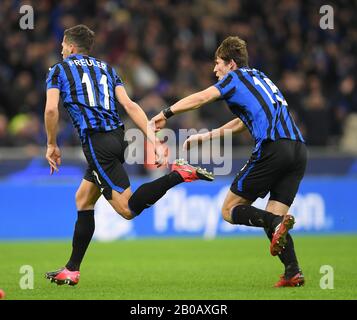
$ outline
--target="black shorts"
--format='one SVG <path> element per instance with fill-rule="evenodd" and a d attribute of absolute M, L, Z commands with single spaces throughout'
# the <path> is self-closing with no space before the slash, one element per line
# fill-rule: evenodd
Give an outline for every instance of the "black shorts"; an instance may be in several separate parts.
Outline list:
<path fill-rule="evenodd" d="M 307 150 L 305 144 L 301 142 L 285 139 L 281 139 L 276 141 L 270 141 L 264 142 L 260 148 L 254 152 L 246 164 L 241 170 L 233 182 L 230 189 L 232 192 L 248 200 L 254 201 L 259 197 L 264 198 L 270 191 L 270 200 L 276 200 L 290 206 L 295 198 L 300 182 L 304 176 L 307 159 Z"/>
<path fill-rule="evenodd" d="M 112 190 L 115 190 L 121 193 L 130 186 L 129 178 L 123 166 L 124 160 L 124 153 L 128 144 L 124 139 L 124 131 L 121 127 L 114 130 L 106 132 L 88 132 L 87 142 L 82 147 L 88 163 L 88 167 L 85 174 L 84 179 L 97 184 L 105 198 L 108 200 L 112 200 Z"/>

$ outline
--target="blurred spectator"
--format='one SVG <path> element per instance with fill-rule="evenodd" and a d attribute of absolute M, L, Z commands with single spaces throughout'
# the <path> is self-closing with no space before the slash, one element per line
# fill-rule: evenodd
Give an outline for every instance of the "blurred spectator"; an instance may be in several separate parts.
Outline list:
<path fill-rule="evenodd" d="M 212 72 L 215 48 L 226 36 L 236 34 L 247 40 L 251 66 L 262 70 L 280 87 L 288 102 L 291 112 L 306 134 L 308 144 L 325 145 L 338 142 L 343 133 L 344 124 L 349 115 L 357 112 L 356 76 L 357 70 L 357 28 L 354 17 L 357 7 L 356 1 L 341 1 L 332 4 L 335 13 L 334 30 L 322 30 L 319 26 L 319 8 L 326 3 L 322 0 L 312 1 L 267 0 L 263 3 L 259 0 L 210 0 L 184 1 L 170 0 L 150 1 L 102 0 L 88 2 L 84 0 L 44 1 L 29 1 L 35 12 L 35 30 L 21 30 L 18 24 L 21 1 L 3 0 L 0 7 L 0 27 L 2 34 L 0 45 L 0 101 L 4 109 L 2 116 L 2 131 L 6 126 L 6 117 L 10 119 L 10 127 L 18 121 L 17 115 L 21 113 L 34 120 L 35 128 L 26 128 L 25 135 L 18 133 L 13 137 L 15 145 L 26 143 L 44 144 L 41 137 L 45 90 L 45 78 L 49 67 L 61 59 L 61 42 L 64 29 L 78 23 L 86 23 L 96 31 L 96 42 L 93 55 L 114 65 L 121 76 L 129 93 L 134 100 L 143 102 L 152 101 L 143 108 L 150 112 L 174 102 L 186 95 L 209 86 L 216 81 Z M 212 128 L 219 126 L 231 116 L 222 103 L 217 102 L 185 117 L 174 117 L 169 126 L 175 129 L 191 126 Z M 69 118 L 63 116 L 60 130 L 61 144 L 74 145 L 79 143 L 72 129 L 68 124 Z M 240 145 L 252 142 L 247 134 L 233 140 Z M 153 106 L 155 100 L 159 105 Z"/>
<path fill-rule="evenodd" d="M 342 136 L 341 143 L 342 149 L 346 151 L 357 153 L 357 142 L 356 138 L 357 126 L 357 113 L 351 113 L 347 118 L 345 124 L 343 138 Z"/>
<path fill-rule="evenodd" d="M 14 139 L 14 145 L 18 146 L 35 145 L 43 145 L 46 143 L 45 138 L 43 134 L 42 126 L 39 118 L 36 114 L 30 113 L 25 114 L 19 114 L 12 118 L 9 124 L 9 130 Z"/>
<path fill-rule="evenodd" d="M 12 140 L 9 134 L 8 127 L 8 119 L 6 115 L 1 113 L 0 114 L 0 147 L 7 147 L 12 146 Z"/>
<path fill-rule="evenodd" d="M 315 76 L 309 76 L 309 90 L 305 99 L 304 104 L 305 108 L 304 113 L 304 120 L 306 127 L 307 132 L 305 137 L 308 144 L 313 145 L 317 145 L 324 146 L 328 143 L 329 121 L 329 111 L 323 94 L 321 90 L 321 86 L 319 78 Z"/>

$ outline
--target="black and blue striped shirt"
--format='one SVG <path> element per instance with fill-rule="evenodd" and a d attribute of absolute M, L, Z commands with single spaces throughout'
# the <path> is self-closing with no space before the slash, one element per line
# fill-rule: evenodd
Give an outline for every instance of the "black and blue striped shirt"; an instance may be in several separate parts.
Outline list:
<path fill-rule="evenodd" d="M 51 67 L 46 80 L 47 85 L 47 89 L 54 88 L 59 89 L 64 106 L 68 111 L 73 123 L 79 134 L 82 143 L 86 142 L 87 130 L 102 131 L 111 131 L 123 125 L 116 108 L 115 87 L 123 85 L 122 81 L 113 68 L 106 63 L 93 57 L 79 54 L 73 54 L 68 57 L 62 62 Z"/>
<path fill-rule="evenodd" d="M 255 69 L 245 68 L 240 68 L 230 72 L 221 80 L 214 85 L 221 92 L 221 98 L 226 101 L 230 109 L 236 116 L 240 118 L 248 129 L 255 140 L 255 151 L 259 149 L 262 143 L 267 140 L 275 141 L 283 138 L 298 141 L 305 142 L 300 131 L 296 125 L 287 108 L 287 103 L 279 89 L 275 85 L 265 74 Z"/>

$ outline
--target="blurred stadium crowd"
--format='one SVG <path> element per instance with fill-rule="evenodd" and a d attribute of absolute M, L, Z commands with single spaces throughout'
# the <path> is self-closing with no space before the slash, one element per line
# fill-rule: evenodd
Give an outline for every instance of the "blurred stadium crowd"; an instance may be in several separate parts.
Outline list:
<path fill-rule="evenodd" d="M 276 83 L 283 93 L 296 120 L 303 131 L 309 145 L 343 145 L 347 148 L 357 148 L 355 138 L 357 107 L 357 21 L 354 16 L 357 11 L 357 1 L 340 1 L 334 5 L 334 30 L 322 30 L 319 26 L 321 15 L 318 10 L 326 1 L 260 0 L 167 0 L 145 1 L 141 0 L 123 1 L 118 0 L 100 1 L 71 0 L 55 1 L 28 1 L 2 0 L 0 7 L 0 28 L 1 32 L 0 51 L 0 146 L 45 145 L 46 141 L 43 123 L 43 115 L 45 99 L 45 79 L 49 67 L 61 60 L 61 43 L 64 29 L 80 23 L 86 24 L 96 32 L 96 41 L 93 55 L 115 66 L 132 98 L 139 103 L 150 117 L 168 105 L 189 94 L 207 87 L 216 81 L 212 71 L 215 49 L 227 35 L 238 35 L 248 42 L 250 66 L 262 70 Z M 216 102 L 197 111 L 170 119 L 170 128 L 214 128 L 233 118 L 228 109 L 222 102 Z M 62 111 L 59 139 L 59 145 L 78 145 L 79 141 L 67 115 Z M 21 4 L 31 4 L 35 13 L 35 26 L 33 30 L 21 30 L 19 26 Z M 236 138 L 235 145 L 251 144 L 251 138 L 246 134 Z M 127 120 L 127 127 L 133 125 Z"/>

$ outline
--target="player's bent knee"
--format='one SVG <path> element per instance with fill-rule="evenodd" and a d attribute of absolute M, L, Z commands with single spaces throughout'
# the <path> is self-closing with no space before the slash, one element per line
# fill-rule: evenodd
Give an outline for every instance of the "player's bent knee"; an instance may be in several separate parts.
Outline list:
<path fill-rule="evenodd" d="M 112 191 L 112 195 L 111 199 L 107 199 L 116 212 L 126 220 L 130 220 L 134 218 L 135 216 L 130 209 L 128 203 L 129 199 L 131 196 L 131 190 L 129 186 L 127 189 L 120 193 L 120 192 L 113 190 Z"/>
<path fill-rule="evenodd" d="M 135 216 L 131 211 L 129 208 L 128 203 L 126 198 L 122 198 L 118 199 L 118 198 L 109 201 L 112 206 L 117 213 L 127 220 L 130 220 L 134 218 Z"/>
<path fill-rule="evenodd" d="M 231 214 L 231 212 L 232 208 L 228 207 L 224 206 L 226 207 L 222 207 L 221 212 L 222 216 L 224 220 L 230 223 L 232 223 Z"/>
<path fill-rule="evenodd" d="M 130 210 L 119 210 L 121 211 L 117 211 L 117 213 L 127 220 L 131 220 L 135 217 Z"/>

